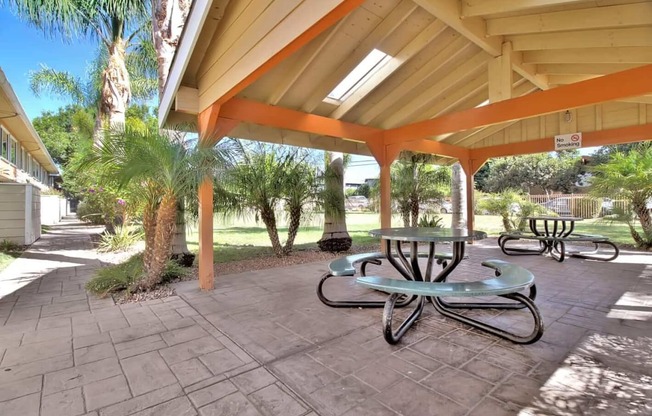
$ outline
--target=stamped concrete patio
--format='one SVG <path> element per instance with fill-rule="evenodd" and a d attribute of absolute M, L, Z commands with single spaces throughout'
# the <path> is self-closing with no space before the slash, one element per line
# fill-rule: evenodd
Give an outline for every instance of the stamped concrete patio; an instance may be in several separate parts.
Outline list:
<path fill-rule="evenodd" d="M 538 301 L 547 329 L 540 342 L 530 346 L 515 346 L 438 316 L 431 308 L 397 347 L 386 344 L 380 331 L 381 310 L 333 309 L 321 305 L 315 294 L 315 285 L 328 264 L 323 262 L 219 277 L 214 292 L 201 294 L 195 281 L 176 285 L 179 296 L 136 304 L 121 305 L 87 296 L 82 285 L 100 265 L 83 230 L 64 227 L 45 237 L 10 267 L 14 275 L 0 274 L 0 287 L 9 279 L 22 288 L 0 299 L 0 415 L 237 415 L 411 415 L 652 414 L 652 255 L 624 252 L 616 262 L 604 263 L 571 259 L 561 264 L 544 257 L 504 257 L 492 239 L 468 248 L 470 256 L 455 272 L 452 279 L 492 274 L 478 265 L 486 258 L 505 258 L 529 268 L 537 277 Z M 515 328 L 528 324 L 520 312 L 485 311 L 474 314 Z M 331 293 L 355 293 L 358 289 L 345 279 L 333 279 L 329 287 Z M 387 265 L 379 273 L 391 273 Z"/>

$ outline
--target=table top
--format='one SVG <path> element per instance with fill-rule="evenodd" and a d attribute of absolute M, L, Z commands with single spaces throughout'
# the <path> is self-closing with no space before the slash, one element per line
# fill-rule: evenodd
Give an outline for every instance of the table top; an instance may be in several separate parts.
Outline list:
<path fill-rule="evenodd" d="M 446 242 L 467 241 L 480 240 L 486 238 L 487 234 L 482 231 L 474 231 L 470 233 L 466 228 L 442 228 L 418 227 L 416 228 L 388 228 L 371 230 L 369 235 L 389 240 L 408 241 L 431 242 Z"/>
<path fill-rule="evenodd" d="M 526 217 L 526 219 L 531 220 L 553 221 L 581 221 L 584 219 L 580 217 L 572 217 L 550 216 L 529 216 L 531 217 Z"/>

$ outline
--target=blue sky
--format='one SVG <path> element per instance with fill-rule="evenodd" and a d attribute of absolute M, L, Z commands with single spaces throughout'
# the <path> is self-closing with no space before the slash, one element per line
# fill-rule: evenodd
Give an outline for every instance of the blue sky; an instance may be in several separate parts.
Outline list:
<path fill-rule="evenodd" d="M 78 76 L 83 76 L 88 62 L 94 57 L 96 49 L 93 43 L 85 39 L 76 39 L 65 44 L 61 39 L 46 36 L 43 32 L 20 21 L 8 10 L 0 8 L 0 66 L 9 80 L 18 98 L 30 119 L 36 117 L 46 110 L 53 110 L 70 103 L 45 95 L 37 98 L 29 89 L 29 72 L 40 69 L 40 64 L 45 64 L 57 70 L 68 71 Z"/>

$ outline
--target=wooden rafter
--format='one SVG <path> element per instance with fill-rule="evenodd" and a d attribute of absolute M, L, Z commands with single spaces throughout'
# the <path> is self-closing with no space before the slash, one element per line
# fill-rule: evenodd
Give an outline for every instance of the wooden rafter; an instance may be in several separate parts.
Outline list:
<path fill-rule="evenodd" d="M 460 4 L 459 0 L 413 0 L 418 4 L 436 17 L 441 20 L 494 57 L 502 55 L 502 45 L 504 41 L 503 36 L 490 36 L 487 27 L 485 20 L 479 17 L 474 17 L 462 19 L 460 13 Z M 548 84 L 546 78 L 540 74 L 534 73 L 534 68 L 522 64 L 522 59 L 519 52 L 515 52 L 511 60 L 513 69 L 541 89 L 548 89 Z"/>
<path fill-rule="evenodd" d="M 385 136 L 386 144 L 399 143 L 405 141 L 416 140 L 444 133 L 460 131 L 466 129 L 526 118 L 618 99 L 637 96 L 652 92 L 652 64 L 641 67 L 577 83 L 539 92 L 489 105 L 442 116 L 432 120 L 423 121 L 386 131 Z"/>
<path fill-rule="evenodd" d="M 576 10 L 567 10 L 556 12 L 490 19 L 487 20 L 487 35 L 493 36 L 548 32 L 568 31 L 603 28 L 613 28 L 633 26 L 644 26 L 652 24 L 652 2 L 600 7 Z"/>

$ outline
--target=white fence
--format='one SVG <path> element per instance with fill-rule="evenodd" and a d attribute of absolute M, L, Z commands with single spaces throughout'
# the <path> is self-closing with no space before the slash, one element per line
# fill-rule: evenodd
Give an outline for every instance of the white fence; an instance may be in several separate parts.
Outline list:
<path fill-rule="evenodd" d="M 529 195 L 529 200 L 534 203 L 541 205 L 551 211 L 560 215 L 581 217 L 586 219 L 591 218 L 595 218 L 612 213 L 615 208 L 627 209 L 629 205 L 627 201 L 616 198 L 598 198 L 585 194 L 549 194 L 547 195 Z"/>

